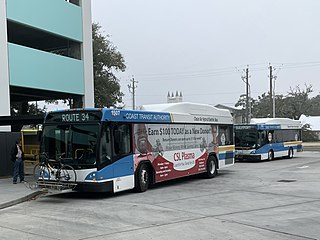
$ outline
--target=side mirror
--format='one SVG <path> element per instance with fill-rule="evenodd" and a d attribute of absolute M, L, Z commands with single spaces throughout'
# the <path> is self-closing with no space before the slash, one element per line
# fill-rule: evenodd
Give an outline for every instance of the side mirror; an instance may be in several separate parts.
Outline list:
<path fill-rule="evenodd" d="M 37 134 L 38 143 L 39 142 L 41 142 L 42 135 L 42 131 L 38 131 Z"/>

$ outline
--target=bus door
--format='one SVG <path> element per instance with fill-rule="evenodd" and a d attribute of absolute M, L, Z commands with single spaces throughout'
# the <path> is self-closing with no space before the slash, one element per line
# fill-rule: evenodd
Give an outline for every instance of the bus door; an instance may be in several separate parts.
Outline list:
<path fill-rule="evenodd" d="M 116 122 L 109 124 L 110 123 L 105 124 L 102 130 L 101 140 L 100 157 L 100 165 L 99 169 L 105 168 L 108 178 L 116 179 L 115 186 L 116 190 L 121 190 L 123 184 L 133 186 L 134 165 L 132 151 L 132 146 L 131 125 L 127 123 L 121 123 Z"/>

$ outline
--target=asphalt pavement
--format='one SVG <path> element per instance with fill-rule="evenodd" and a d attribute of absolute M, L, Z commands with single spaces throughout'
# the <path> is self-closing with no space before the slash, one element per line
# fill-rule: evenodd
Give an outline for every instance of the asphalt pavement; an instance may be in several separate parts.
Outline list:
<path fill-rule="evenodd" d="M 92 194 L 76 192 L 50 193 L 18 205 L 1 209 L 0 228 L 1 240 L 24 239 L 40 240 L 44 239 L 97 240 L 136 240 L 217 239 L 258 240 L 320 240 L 320 211 L 320 183 L 319 179 L 320 167 L 319 152 L 301 152 L 291 159 L 277 159 L 273 161 L 251 162 L 238 162 L 232 167 L 220 170 L 218 176 L 213 179 L 204 179 L 200 176 L 189 177 L 157 184 L 144 193 L 134 193 L 130 191 L 114 194 Z M 20 190 L 30 194 L 21 184 L 13 185 L 10 179 L 0 182 L 8 187 L 12 193 L 13 186 L 17 187 L 15 194 Z M 3 191 L 7 188 L 0 188 L 0 193 L 9 194 Z"/>
<path fill-rule="evenodd" d="M 12 178 L 0 178 L 0 210 L 26 201 L 32 200 L 43 195 L 47 194 L 47 191 L 42 189 L 33 189 L 33 178 L 30 174 L 25 177 L 26 182 L 22 183 L 19 183 L 19 178 L 17 184 L 13 184 Z M 318 142 L 316 143 L 304 143 L 304 151 L 320 151 L 320 143 Z"/>
<path fill-rule="evenodd" d="M 19 182 L 19 178 L 17 184 L 13 184 L 13 182 L 12 178 L 6 178 L 0 179 L 0 209 L 2 209 L 27 201 L 34 199 L 42 195 L 46 194 L 46 191 L 39 189 L 31 189 L 30 186 L 33 187 L 32 183 L 33 181 L 33 177 L 31 176 L 26 176 L 25 178 L 26 182 L 22 183 Z"/>

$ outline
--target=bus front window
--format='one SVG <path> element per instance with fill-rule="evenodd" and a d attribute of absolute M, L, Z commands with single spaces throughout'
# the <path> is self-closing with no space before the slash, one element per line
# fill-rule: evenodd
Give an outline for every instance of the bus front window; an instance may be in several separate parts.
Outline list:
<path fill-rule="evenodd" d="M 61 158 L 64 162 L 76 167 L 86 166 L 86 167 L 95 165 L 96 161 L 96 155 L 97 143 L 99 128 L 98 124 L 76 124 L 72 125 L 49 125 L 44 127 L 43 136 L 42 146 L 41 151 L 46 153 L 50 159 L 57 159 Z"/>
<path fill-rule="evenodd" d="M 235 143 L 237 147 L 243 147 L 252 149 L 253 148 L 257 148 L 257 144 L 258 136 L 257 131 L 253 130 L 239 130 L 235 132 Z"/>

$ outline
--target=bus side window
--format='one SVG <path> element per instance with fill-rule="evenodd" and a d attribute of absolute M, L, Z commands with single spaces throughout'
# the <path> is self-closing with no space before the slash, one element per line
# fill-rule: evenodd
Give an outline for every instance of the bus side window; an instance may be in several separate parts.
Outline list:
<path fill-rule="evenodd" d="M 114 150 L 116 155 L 118 155 L 129 154 L 131 151 L 131 135 L 130 126 L 127 124 L 121 124 L 114 126 L 113 132 L 114 138 Z"/>
<path fill-rule="evenodd" d="M 100 148 L 101 163 L 108 162 L 108 161 L 110 162 L 112 158 L 111 143 L 110 133 L 110 129 L 107 125 L 103 131 L 103 133 L 101 139 L 101 150 Z"/>
<path fill-rule="evenodd" d="M 263 131 L 261 137 L 262 142 L 262 146 L 269 143 L 268 136 L 267 132 L 265 131 Z"/>
<path fill-rule="evenodd" d="M 218 133 L 219 131 L 218 138 L 218 142 L 220 146 L 229 145 L 233 144 L 233 138 L 232 131 L 232 127 L 226 126 L 219 126 Z"/>
<path fill-rule="evenodd" d="M 274 139 L 274 131 L 272 130 L 270 131 L 268 131 L 267 139 L 268 143 L 274 143 L 275 142 Z"/>

